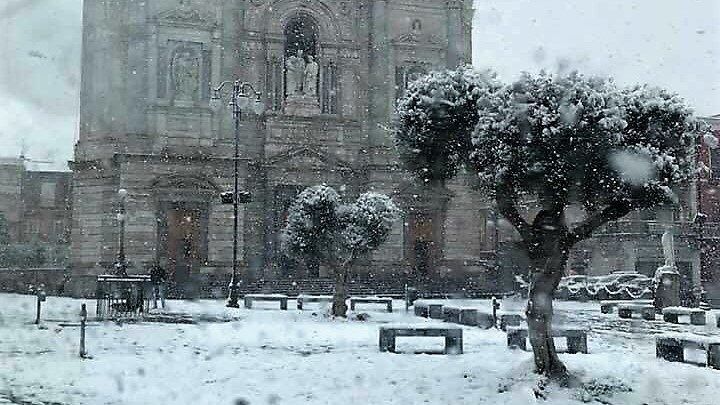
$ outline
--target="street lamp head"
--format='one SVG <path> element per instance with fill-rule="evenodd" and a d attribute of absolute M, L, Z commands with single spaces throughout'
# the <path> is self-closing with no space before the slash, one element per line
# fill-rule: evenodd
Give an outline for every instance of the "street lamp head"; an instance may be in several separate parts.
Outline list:
<path fill-rule="evenodd" d="M 255 114 L 260 115 L 264 113 L 265 109 L 265 105 L 261 99 L 260 95 L 258 95 L 254 103 L 253 104 L 253 110 Z"/>
<path fill-rule="evenodd" d="M 209 105 L 212 111 L 217 112 L 222 108 L 222 98 L 218 96 L 220 95 L 218 94 L 213 94 L 213 97 L 209 100 Z"/>
<path fill-rule="evenodd" d="M 246 109 L 248 106 L 250 102 L 250 98 L 246 95 L 244 94 L 240 94 L 237 98 L 238 107 L 242 110 Z"/>

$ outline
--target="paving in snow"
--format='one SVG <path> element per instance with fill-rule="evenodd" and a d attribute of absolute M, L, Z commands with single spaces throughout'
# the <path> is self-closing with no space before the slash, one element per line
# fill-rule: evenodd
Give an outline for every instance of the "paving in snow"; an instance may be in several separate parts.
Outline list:
<path fill-rule="evenodd" d="M 385 323 L 424 324 L 439 322 L 405 314 L 403 302 L 394 302 L 400 311 L 385 314 L 383 305 L 362 307 L 371 318 L 367 321 L 329 319 L 320 310 L 278 311 L 272 303 L 258 303 L 256 309 L 227 309 L 222 301 L 169 301 L 170 311 L 192 315 L 198 324 L 142 323 L 91 323 L 87 330 L 87 349 L 92 358 L 83 360 L 78 357 L 79 329 L 72 325 L 77 323 L 80 304 L 86 301 L 92 318 L 95 301 L 49 297 L 43 308 L 43 328 L 34 325 L 35 297 L 0 293 L 0 403 L 33 404 L 293 404 L 535 404 L 536 377 L 531 372 L 531 353 L 508 349 L 504 332 L 463 326 L 465 354 L 454 356 L 379 353 L 377 328 Z M 570 369 L 586 383 L 583 388 L 548 387 L 546 404 L 604 403 L 609 404 L 715 404 L 720 393 L 720 371 L 655 359 L 654 334 L 665 332 L 693 332 L 709 336 L 720 334 L 712 321 L 706 326 L 676 325 L 653 321 L 619 319 L 616 314 L 600 314 L 598 303 L 557 303 L 558 323 L 589 326 L 589 355 L 560 355 Z M 443 338 L 400 338 L 397 347 L 400 351 L 442 348 Z M 453 304 L 490 310 L 489 300 L 451 300 Z M 522 310 L 522 302 L 503 301 L 503 311 Z"/>

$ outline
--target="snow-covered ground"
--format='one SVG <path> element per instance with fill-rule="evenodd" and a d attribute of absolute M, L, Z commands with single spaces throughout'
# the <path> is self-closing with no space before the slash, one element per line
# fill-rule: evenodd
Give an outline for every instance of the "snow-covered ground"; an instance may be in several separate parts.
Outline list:
<path fill-rule="evenodd" d="M 209 322 L 192 325 L 148 323 L 135 324 L 93 323 L 87 330 L 87 347 L 92 359 L 81 360 L 78 355 L 79 328 L 58 326 L 60 322 L 77 321 L 80 304 L 87 301 L 92 317 L 93 301 L 49 297 L 43 311 L 45 329 L 34 326 L 35 297 L 0 294 L 0 403 L 91 404 L 365 404 L 534 404 L 535 377 L 531 372 L 531 353 L 508 349 L 504 332 L 466 327 L 464 333 L 465 354 L 454 356 L 379 353 L 378 346 L 378 326 L 383 323 L 416 323 L 435 322 L 405 314 L 401 301 L 395 303 L 400 312 L 384 314 L 382 305 L 358 308 L 371 315 L 368 322 L 328 319 L 312 305 L 304 311 L 279 311 L 276 303 L 256 303 L 257 308 L 234 310 L 225 308 L 222 301 L 169 302 L 170 310 L 213 318 L 235 318 L 229 322 Z M 571 370 L 587 384 L 585 389 L 550 388 L 547 404 L 574 404 L 598 400 L 611 404 L 716 404 L 720 389 L 720 371 L 684 364 L 656 360 L 652 333 L 663 331 L 693 331 L 708 335 L 719 335 L 716 326 L 669 325 L 659 321 L 621 320 L 614 314 L 600 314 L 598 303 L 559 303 L 557 322 L 590 325 L 589 355 L 561 355 Z M 443 339 L 407 338 L 398 340 L 398 350 L 439 347 Z M 488 301 L 456 301 L 452 303 L 489 308 Z M 522 309 L 522 302 L 503 302 L 503 310 Z M 602 394 L 608 389 L 614 392 L 610 395 Z"/>

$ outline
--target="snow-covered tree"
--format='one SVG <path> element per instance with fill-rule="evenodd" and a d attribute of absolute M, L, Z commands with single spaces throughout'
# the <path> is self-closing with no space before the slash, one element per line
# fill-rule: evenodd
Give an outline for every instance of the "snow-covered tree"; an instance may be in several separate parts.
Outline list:
<path fill-rule="evenodd" d="M 681 98 L 669 92 L 647 86 L 619 87 L 610 79 L 587 77 L 577 73 L 566 75 L 526 74 L 513 84 L 503 86 L 492 72 L 476 72 L 466 67 L 454 71 L 436 72 L 414 82 L 398 105 L 395 129 L 397 145 L 409 170 L 426 182 L 442 183 L 463 167 L 476 173 L 483 188 L 495 198 L 498 210 L 515 228 L 531 261 L 529 299 L 526 311 L 537 372 L 550 377 L 563 378 L 567 376 L 566 368 L 557 356 L 551 333 L 552 298 L 565 269 L 570 249 L 607 222 L 619 219 L 635 209 L 648 208 L 674 200 L 672 188 L 690 179 L 694 173 L 694 147 L 705 131 Z M 565 210 L 572 205 L 582 205 L 587 213 L 585 219 L 571 227 L 566 223 Z M 520 213 L 519 205 L 525 196 L 538 200 L 539 212 L 532 219 Z"/>
<path fill-rule="evenodd" d="M 332 313 L 336 316 L 346 316 L 347 285 L 350 271 L 357 259 L 377 248 L 387 239 L 393 224 L 399 217 L 399 209 L 388 196 L 372 192 L 362 194 L 354 203 L 344 204 L 339 195 L 333 188 L 323 185 L 306 188 L 297 198 L 290 209 L 286 225 L 282 235 L 282 249 L 287 255 L 309 263 L 323 263 L 331 269 L 335 280 Z"/>

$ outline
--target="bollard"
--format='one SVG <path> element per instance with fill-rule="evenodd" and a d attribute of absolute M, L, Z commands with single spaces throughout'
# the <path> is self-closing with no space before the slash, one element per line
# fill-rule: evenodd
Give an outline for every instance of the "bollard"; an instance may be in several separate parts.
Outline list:
<path fill-rule="evenodd" d="M 87 314 L 86 304 L 81 304 L 81 310 L 80 314 L 81 318 L 80 327 L 80 349 L 79 354 L 81 358 L 88 358 L 85 346 L 85 330 L 86 326 Z"/>
<path fill-rule="evenodd" d="M 497 329 L 498 321 L 497 312 L 500 307 L 500 304 L 495 296 L 493 296 L 492 299 L 492 308 L 493 324 Z"/>
<path fill-rule="evenodd" d="M 42 288 L 38 288 L 37 293 L 37 302 L 36 315 L 35 324 L 38 325 L 40 324 L 41 310 L 41 303 L 45 301 L 46 299 L 46 294 Z"/>
<path fill-rule="evenodd" d="M 409 287 L 406 283 L 405 285 L 405 305 L 406 311 L 407 313 L 409 311 L 409 307 L 414 305 L 414 303 L 418 298 L 418 292 L 417 288 L 411 287 Z"/>

